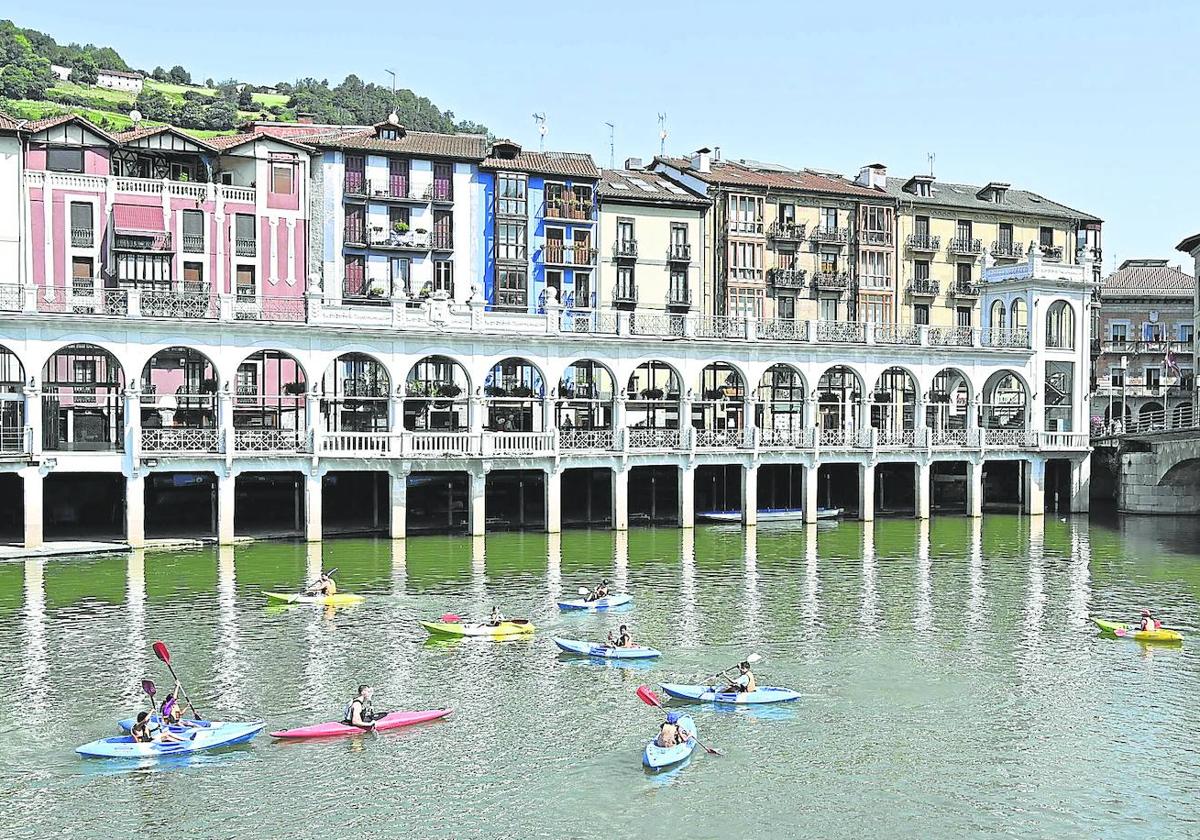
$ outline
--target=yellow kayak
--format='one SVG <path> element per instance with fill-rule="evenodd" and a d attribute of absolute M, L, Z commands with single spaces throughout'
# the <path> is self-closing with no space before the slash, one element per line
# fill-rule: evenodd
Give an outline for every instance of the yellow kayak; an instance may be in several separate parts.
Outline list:
<path fill-rule="evenodd" d="M 1122 623 L 1094 618 L 1090 619 L 1098 626 L 1104 635 L 1110 635 L 1122 638 L 1131 638 L 1138 641 L 1157 642 L 1182 642 L 1184 636 L 1178 631 L 1165 628 L 1161 628 L 1154 630 L 1142 630 L 1129 627 Z"/>
<path fill-rule="evenodd" d="M 270 603 L 279 604 L 312 604 L 328 606 L 345 606 L 360 603 L 365 599 L 361 595 L 346 593 L 339 593 L 329 596 L 309 595 L 267 592 L 265 594 Z"/>
<path fill-rule="evenodd" d="M 421 625 L 432 635 L 451 636 L 492 637 L 502 637 L 533 633 L 535 628 L 532 622 L 526 619 L 515 619 L 504 621 L 496 625 L 484 623 L 434 622 L 420 621 Z"/>

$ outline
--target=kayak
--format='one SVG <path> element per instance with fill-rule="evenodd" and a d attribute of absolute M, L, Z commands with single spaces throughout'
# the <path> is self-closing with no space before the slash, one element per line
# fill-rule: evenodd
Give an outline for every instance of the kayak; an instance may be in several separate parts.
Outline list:
<path fill-rule="evenodd" d="M 345 606 L 364 602 L 364 596 L 347 593 L 339 593 L 328 596 L 307 595 L 270 592 L 265 592 L 268 602 L 278 604 L 312 604 L 328 606 Z"/>
<path fill-rule="evenodd" d="M 644 767 L 654 770 L 658 770 L 681 763 L 690 757 L 696 746 L 697 727 L 691 716 L 683 715 L 678 721 L 678 725 L 681 731 L 689 733 L 691 737 L 685 742 L 671 747 L 659 747 L 653 738 L 645 748 L 642 761 Z"/>
<path fill-rule="evenodd" d="M 297 739 L 362 734 L 365 730 L 337 721 L 271 732 L 271 737 L 285 739 Z M 430 710 L 406 712 L 400 711 L 392 712 L 375 720 L 374 732 L 384 731 L 443 718 L 451 713 L 452 709 L 436 709 Z"/>
<path fill-rule="evenodd" d="M 158 741 L 135 743 L 129 734 L 98 740 L 79 747 L 75 750 L 80 756 L 102 758 L 147 759 L 188 754 L 247 742 L 265 727 L 265 723 L 261 721 L 228 723 L 218 727 L 192 729 L 186 733 L 185 740 L 168 744 Z"/>
<path fill-rule="evenodd" d="M 534 625 L 527 619 L 515 619 L 502 622 L 497 625 L 482 623 L 454 623 L 421 621 L 420 623 L 431 635 L 452 636 L 483 637 L 503 637 L 530 633 L 534 633 Z"/>
<path fill-rule="evenodd" d="M 1183 636 L 1179 631 L 1165 628 L 1161 628 L 1154 630 L 1141 630 L 1132 628 L 1123 623 L 1093 618 L 1092 620 L 1100 629 L 1102 634 L 1143 641 L 1158 642 L 1182 642 Z"/>
<path fill-rule="evenodd" d="M 782 687 L 760 687 L 752 692 L 718 692 L 710 686 L 675 684 L 660 684 L 663 691 L 673 698 L 708 703 L 758 704 L 784 702 L 797 700 L 801 693 Z"/>
<path fill-rule="evenodd" d="M 558 638 L 553 638 L 554 643 L 563 651 L 572 654 L 601 658 L 624 659 L 647 659 L 661 656 L 661 652 L 655 649 L 641 646 L 629 648 L 611 647 L 604 644 Z"/>
<path fill-rule="evenodd" d="M 580 599 L 557 602 L 558 608 L 565 611 L 579 610 L 592 611 L 601 611 L 611 609 L 629 604 L 632 600 L 631 596 L 624 594 L 605 596 L 591 601 Z"/>
<path fill-rule="evenodd" d="M 238 725 L 239 722 L 227 721 L 213 721 L 183 718 L 178 724 L 173 724 L 168 727 L 173 733 L 188 732 L 194 729 L 215 729 L 230 725 Z M 135 718 L 127 718 L 118 721 L 118 727 L 124 732 L 130 732 L 135 722 Z M 159 714 L 152 714 L 149 722 L 154 726 L 162 726 L 162 720 Z"/>

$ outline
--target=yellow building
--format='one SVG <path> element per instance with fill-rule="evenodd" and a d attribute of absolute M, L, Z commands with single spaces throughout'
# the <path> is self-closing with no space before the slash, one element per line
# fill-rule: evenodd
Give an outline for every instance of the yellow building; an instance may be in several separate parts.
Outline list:
<path fill-rule="evenodd" d="M 1095 279 L 1099 281 L 1101 249 L 1101 220 L 1028 191 L 1013 189 L 1008 183 L 991 182 L 984 186 L 942 183 L 929 175 L 915 175 L 909 178 L 886 177 L 886 190 L 898 204 L 901 288 L 900 322 L 946 326 L 981 326 L 979 307 L 981 273 L 984 267 L 1024 262 L 1033 248 L 1045 259 L 1066 264 L 1094 263 Z M 1008 326 L 1024 327 L 1028 324 L 1019 323 Z"/>

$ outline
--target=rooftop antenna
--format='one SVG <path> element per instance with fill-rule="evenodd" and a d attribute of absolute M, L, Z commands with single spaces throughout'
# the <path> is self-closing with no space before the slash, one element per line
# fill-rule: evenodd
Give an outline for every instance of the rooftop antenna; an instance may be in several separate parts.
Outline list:
<path fill-rule="evenodd" d="M 665 141 L 668 135 L 668 132 L 666 128 L 666 118 L 667 116 L 665 112 L 659 112 L 657 116 L 659 125 L 660 147 L 660 156 L 665 156 Z"/>
<path fill-rule="evenodd" d="M 927 154 L 929 166 L 929 174 L 931 178 L 934 177 L 934 166 L 936 159 L 936 153 L 931 152 Z"/>
<path fill-rule="evenodd" d="M 536 112 L 532 114 L 537 124 L 540 137 L 539 146 L 539 150 L 544 152 L 545 142 L 545 136 L 547 132 L 546 115 L 544 112 Z"/>
<path fill-rule="evenodd" d="M 614 140 L 615 130 L 615 125 L 611 122 L 606 122 L 605 124 L 609 130 L 610 160 L 610 169 L 615 169 L 615 144 Z"/>
<path fill-rule="evenodd" d="M 392 101 L 393 109 L 395 108 L 396 96 L 396 83 L 397 75 L 394 70 L 385 68 L 386 73 L 390 74 L 392 81 L 391 89 L 392 95 Z"/>

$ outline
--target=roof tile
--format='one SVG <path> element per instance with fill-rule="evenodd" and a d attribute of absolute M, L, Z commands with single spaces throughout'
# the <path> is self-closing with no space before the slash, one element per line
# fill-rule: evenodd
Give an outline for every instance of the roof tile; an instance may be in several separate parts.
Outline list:
<path fill-rule="evenodd" d="M 705 182 L 722 186 L 741 186 L 767 189 L 825 193 L 856 197 L 886 198 L 887 194 L 879 190 L 863 187 L 842 178 L 806 170 L 763 169 L 731 161 L 713 161 L 709 172 L 703 173 L 690 169 L 690 161 L 684 158 L 658 157 L 659 160 Z"/>
<path fill-rule="evenodd" d="M 1116 271 L 1104 278 L 1101 283 L 1101 295 L 1116 296 L 1120 293 L 1143 292 L 1166 292 L 1181 293 L 1190 297 L 1196 285 L 1196 278 L 1183 272 L 1177 267 L 1168 265 L 1163 261 L 1154 261 L 1149 264 L 1129 261 Z"/>
<path fill-rule="evenodd" d="M 910 179 L 888 176 L 886 190 L 891 196 L 920 205 L 974 210 L 993 213 L 1021 213 L 1034 216 L 1093 221 L 1101 221 L 1098 217 L 1087 214 L 1028 191 L 1010 188 L 1006 190 L 1003 203 L 998 204 L 978 196 L 984 188 L 973 185 L 932 181 L 932 196 L 919 196 L 903 189 Z"/>
<path fill-rule="evenodd" d="M 479 161 L 487 154 L 487 139 L 481 135 L 471 134 L 446 134 L 426 132 L 406 131 L 398 140 L 387 140 L 379 138 L 374 129 L 337 130 L 304 137 L 305 142 L 316 146 L 371 151 L 429 157 Z"/>
<path fill-rule="evenodd" d="M 639 170 L 601 169 L 597 191 L 602 200 L 639 204 L 659 204 L 707 207 L 710 201 L 677 184 L 660 173 Z M 644 184 L 654 189 L 648 190 L 639 184 Z"/>
<path fill-rule="evenodd" d="M 589 154 L 583 153 L 522 151 L 512 158 L 491 156 L 483 160 L 481 168 L 486 169 L 525 172 L 537 174 L 598 180 L 600 172 Z"/>

